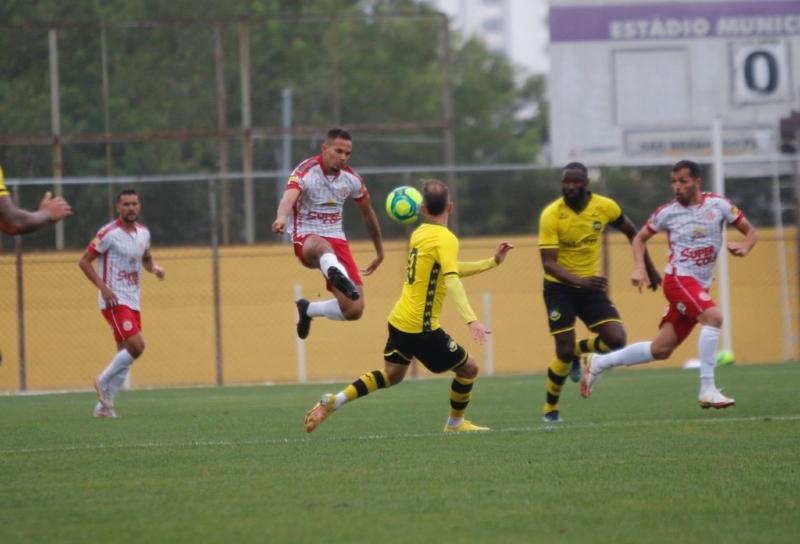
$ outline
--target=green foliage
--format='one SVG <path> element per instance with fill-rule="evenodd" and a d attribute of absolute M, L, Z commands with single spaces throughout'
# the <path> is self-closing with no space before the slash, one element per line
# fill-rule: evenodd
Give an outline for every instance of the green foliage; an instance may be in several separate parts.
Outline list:
<path fill-rule="evenodd" d="M 579 398 L 575 384 L 567 383 L 560 407 L 567 421 L 555 427 L 541 423 L 539 409 L 545 392 L 543 375 L 478 378 L 467 417 L 493 431 L 469 435 L 442 434 L 450 379 L 412 380 L 344 406 L 310 436 L 302 431 L 302 414 L 325 392 L 344 384 L 122 392 L 117 400 L 119 420 L 92 419 L 93 393 L 0 397 L 0 521 L 0 542 L 86 542 L 88 534 L 103 535 L 103 542 L 199 542 L 234 539 L 238 542 L 524 542 L 674 543 L 713 539 L 733 543 L 793 543 L 800 532 L 797 455 L 800 420 L 796 399 L 800 364 L 724 367 L 717 378 L 738 399 L 736 408 L 706 412 L 696 406 L 697 373 L 680 370 L 615 371 L 598 383 L 590 401 Z M 146 358 L 136 365 L 161 364 Z"/>
<path fill-rule="evenodd" d="M 384 125 L 381 130 L 355 132 L 354 167 L 444 163 L 444 134 L 441 129 L 389 130 L 389 125 L 443 122 L 445 87 L 443 20 L 429 6 L 408 0 L 361 2 L 354 0 L 237 0 L 232 1 L 80 0 L 69 2 L 45 0 L 37 2 L 7 2 L 0 6 L 0 18 L 9 25 L 0 36 L 0 112 L 4 136 L 47 136 L 51 130 L 47 23 L 57 23 L 62 134 L 103 134 L 106 124 L 103 101 L 101 52 L 105 41 L 108 71 L 108 121 L 110 132 L 126 134 L 186 130 L 215 130 L 219 123 L 212 18 L 220 19 L 226 127 L 241 127 L 242 115 L 238 17 L 249 17 L 252 124 L 257 127 L 281 126 L 281 93 L 288 88 L 293 94 L 293 125 L 311 127 L 360 124 Z M 544 85 L 541 77 L 516 85 L 510 63 L 475 39 L 459 46 L 454 33 L 449 33 L 456 156 L 458 163 L 535 162 L 545 127 Z M 220 170 L 218 141 L 209 139 L 180 142 L 162 140 L 105 144 L 63 144 L 63 176 L 147 175 L 212 172 Z M 0 162 L 9 178 L 46 177 L 53 175 L 50 145 L 14 145 L 0 147 Z M 185 225 L 209 214 L 205 197 L 187 199 L 179 183 L 170 188 L 153 189 L 162 201 L 171 202 L 176 223 Z M 85 198 L 73 204 L 75 215 L 69 225 L 79 228 L 78 247 L 85 245 L 84 218 L 95 216 L 83 206 L 105 200 L 109 187 L 94 186 L 78 190 Z M 281 142 L 277 134 L 254 142 L 254 165 L 257 170 L 279 170 Z M 293 140 L 293 163 L 318 152 L 323 134 L 313 134 Z M 238 139 L 230 141 L 229 171 L 242 170 L 242 144 Z M 208 243 L 206 224 L 193 237 L 171 237 L 158 243 Z M 465 189 L 462 207 L 480 204 L 482 196 Z M 509 204 L 498 187 L 492 189 L 491 199 L 502 205 Z M 498 215 L 491 225 L 520 224 Z M 225 215 L 234 232 L 241 217 Z M 33 248 L 41 238 L 29 237 L 26 243 Z M 486 233 L 481 224 L 472 230 Z"/>
<path fill-rule="evenodd" d="M 13 25 L 0 38 L 5 53 L 0 61 L 3 132 L 9 135 L 46 134 L 50 128 L 49 78 L 46 22 L 58 22 L 62 125 L 63 133 L 103 132 L 100 20 L 105 22 L 109 77 L 109 118 L 112 132 L 135 132 L 216 128 L 216 96 L 211 25 L 186 20 L 189 13 L 205 18 L 228 18 L 222 22 L 228 126 L 237 126 L 241 119 L 238 38 L 237 16 L 280 18 L 251 20 L 250 41 L 253 119 L 255 126 L 280 126 L 280 95 L 285 87 L 294 90 L 294 125 L 431 122 L 443 119 L 442 38 L 440 17 L 364 17 L 364 7 L 358 1 L 320 0 L 301 2 L 233 1 L 178 2 L 134 1 L 101 2 L 84 0 L 72 2 L 5 3 L 4 20 Z M 453 66 L 455 122 L 459 161 L 490 162 L 533 159 L 538 143 L 513 115 L 520 98 L 509 63 L 474 40 L 455 50 Z M 359 164 L 442 163 L 442 145 L 387 145 L 365 145 Z M 215 169 L 214 158 L 163 157 L 144 168 L 128 153 L 114 153 L 114 171 L 134 174 Z M 409 1 L 375 2 L 370 13 L 432 14 L 430 8 Z M 0 157 L 13 177 L 32 175 L 5 150 Z M 85 162 L 65 163 L 66 175 L 85 175 Z M 122 21 L 167 20 L 171 24 L 142 26 L 120 25 Z M 275 168 L 274 157 L 261 158 L 263 168 Z M 293 22 L 298 16 L 317 16 L 311 20 Z"/>

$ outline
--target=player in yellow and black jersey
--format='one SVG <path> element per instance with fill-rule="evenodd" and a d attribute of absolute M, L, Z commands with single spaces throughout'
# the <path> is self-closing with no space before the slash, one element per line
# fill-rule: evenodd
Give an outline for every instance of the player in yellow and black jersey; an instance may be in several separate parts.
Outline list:
<path fill-rule="evenodd" d="M 414 231 L 410 239 L 405 281 L 401 295 L 388 318 L 389 335 L 384 351 L 384 369 L 365 373 L 338 394 L 327 393 L 305 416 L 304 427 L 307 432 L 313 431 L 321 422 L 342 405 L 375 391 L 402 382 L 412 358 L 416 358 L 433 373 L 451 371 L 456 374 L 451 384 L 449 417 L 444 428 L 445 432 L 484 431 L 489 428 L 475 425 L 463 417 L 470 399 L 472 388 L 478 372 L 478 362 L 440 327 L 439 319 L 445 294 L 454 301 L 474 340 L 481 345 L 489 333 L 477 319 L 470 305 L 460 278 L 488 270 L 502 263 L 513 246 L 506 242 L 500 243 L 494 256 L 478 262 L 458 263 L 459 241 L 447 227 L 447 221 L 453 205 L 449 198 L 447 186 L 439 180 L 425 180 L 423 187 L 423 211 L 426 221 Z"/>
<path fill-rule="evenodd" d="M 607 294 L 608 280 L 600 274 L 601 238 L 606 226 L 610 225 L 624 233 L 631 242 L 638 231 L 614 200 L 588 191 L 587 169 L 583 164 L 575 162 L 567 165 L 562 171 L 561 179 L 563 196 L 550 204 L 543 210 L 540 217 L 539 238 L 540 254 L 545 273 L 544 284 L 544 296 L 550 331 L 556 342 L 556 356 L 549 365 L 546 384 L 546 402 L 543 409 L 545 422 L 561 422 L 558 404 L 561 390 L 568 374 L 575 382 L 580 380 L 579 355 L 588 352 L 605 352 L 623 347 L 626 342 L 626 335 L 619 314 Z M 575 329 L 576 316 L 597 336 L 576 342 Z M 660 275 L 646 254 L 646 268 L 654 291 L 661 282 Z"/>
<path fill-rule="evenodd" d="M 54 223 L 62 219 L 71 213 L 71 209 L 68 203 L 61 197 L 52 198 L 51 192 L 47 192 L 40 203 L 38 211 L 32 212 L 17 207 L 12 200 L 5 184 L 2 168 L 0 166 L 0 231 L 9 234 L 23 234 L 34 231 L 49 223 Z"/>

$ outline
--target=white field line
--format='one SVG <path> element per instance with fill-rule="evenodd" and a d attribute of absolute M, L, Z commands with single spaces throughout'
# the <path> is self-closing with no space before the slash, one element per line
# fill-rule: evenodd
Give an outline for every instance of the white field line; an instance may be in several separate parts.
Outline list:
<path fill-rule="evenodd" d="M 285 445 L 315 443 L 353 442 L 379 440 L 401 440 L 419 438 L 465 436 L 455 433 L 446 435 L 440 432 L 371 434 L 347 437 L 328 437 L 323 434 L 296 436 L 281 438 L 242 440 L 154 441 L 116 444 L 94 443 L 35 448 L 14 448 L 0 449 L 0 455 L 49 453 L 59 453 L 75 451 L 91 451 L 114 450 L 182 448 L 258 446 Z M 695 424 L 717 424 L 783 421 L 800 421 L 800 413 L 789 415 L 772 415 L 720 418 L 711 417 L 617 422 L 544 424 L 533 426 L 498 428 L 492 429 L 491 433 L 515 433 L 564 432 L 587 429 L 622 428 Z M 484 433 L 475 433 L 478 437 Z"/>

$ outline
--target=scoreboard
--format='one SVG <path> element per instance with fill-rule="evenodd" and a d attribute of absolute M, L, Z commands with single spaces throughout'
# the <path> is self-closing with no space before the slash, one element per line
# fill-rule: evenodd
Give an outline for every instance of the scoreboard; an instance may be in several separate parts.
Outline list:
<path fill-rule="evenodd" d="M 595 164 L 625 164 L 660 163 L 687 157 L 711 155 L 711 122 L 718 117 L 723 125 L 723 153 L 728 156 L 761 156 L 777 153 L 779 120 L 800 108 L 800 0 L 550 0 L 550 69 L 549 81 L 551 153 L 555 165 L 577 160 Z"/>

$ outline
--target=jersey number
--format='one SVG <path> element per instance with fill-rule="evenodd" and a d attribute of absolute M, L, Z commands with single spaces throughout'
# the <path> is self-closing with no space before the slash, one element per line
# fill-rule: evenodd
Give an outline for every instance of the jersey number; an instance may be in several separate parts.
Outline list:
<path fill-rule="evenodd" d="M 409 285 L 413 285 L 415 281 L 416 273 L 416 269 L 418 250 L 416 247 L 409 252 L 407 267 L 407 280 Z"/>

